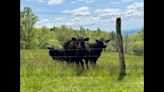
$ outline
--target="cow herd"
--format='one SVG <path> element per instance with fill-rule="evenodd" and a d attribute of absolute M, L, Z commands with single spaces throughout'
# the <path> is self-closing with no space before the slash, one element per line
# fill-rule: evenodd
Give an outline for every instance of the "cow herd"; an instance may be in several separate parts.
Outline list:
<path fill-rule="evenodd" d="M 96 65 L 96 62 L 100 56 L 103 49 L 106 48 L 107 44 L 110 40 L 100 39 L 95 41 L 95 43 L 89 43 L 89 38 L 85 38 L 81 37 L 76 38 L 72 37 L 74 38 L 70 39 L 64 43 L 63 48 L 57 49 L 58 48 L 48 47 L 49 55 L 55 60 L 66 61 L 68 63 L 76 63 L 76 64 L 78 67 L 80 63 L 82 67 L 84 70 L 84 62 L 85 62 L 87 69 L 89 61 L 91 65 L 94 66 Z"/>

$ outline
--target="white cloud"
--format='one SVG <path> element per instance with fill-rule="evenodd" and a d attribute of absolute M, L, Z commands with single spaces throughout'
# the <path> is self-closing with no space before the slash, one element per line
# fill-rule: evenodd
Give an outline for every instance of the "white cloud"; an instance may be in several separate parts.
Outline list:
<path fill-rule="evenodd" d="M 61 12 L 63 13 L 70 13 L 70 10 L 65 10 L 63 11 Z"/>
<path fill-rule="evenodd" d="M 115 22 L 116 20 L 116 18 L 112 17 L 109 19 L 109 22 Z"/>
<path fill-rule="evenodd" d="M 76 18 L 72 19 L 66 18 L 63 19 L 63 17 L 57 17 L 59 18 L 54 18 L 50 20 L 51 19 L 45 19 L 47 18 L 42 19 L 35 24 L 35 27 L 40 28 L 44 26 L 48 27 L 49 28 L 53 28 L 51 27 L 56 26 L 65 25 L 70 26 L 80 23 L 78 22 L 77 21 L 78 19 L 80 22 L 81 19 L 80 18 Z M 75 21 L 75 20 L 76 20 L 76 21 Z"/>
<path fill-rule="evenodd" d="M 122 0 L 122 2 L 133 2 L 135 0 Z"/>
<path fill-rule="evenodd" d="M 92 3 L 96 0 L 83 0 L 87 3 Z"/>
<path fill-rule="evenodd" d="M 76 4 L 77 2 L 78 1 L 74 1 L 70 2 L 70 4 Z"/>
<path fill-rule="evenodd" d="M 69 21 L 65 22 L 61 22 L 55 24 L 58 26 L 63 25 L 71 26 L 75 24 L 75 23 L 71 21 L 67 22 Z"/>
<path fill-rule="evenodd" d="M 63 0 L 49 0 L 48 3 L 48 5 L 56 5 L 61 4 L 65 1 Z"/>
<path fill-rule="evenodd" d="M 42 2 L 45 0 L 36 0 L 34 1 Z"/>
<path fill-rule="evenodd" d="M 112 4 L 116 4 L 127 3 L 135 1 L 136 0 L 113 0 L 109 3 Z"/>
<path fill-rule="evenodd" d="M 119 9 L 108 8 L 106 9 L 98 9 L 94 11 L 97 13 L 114 13 L 119 12 Z"/>
<path fill-rule="evenodd" d="M 90 15 L 89 20 L 93 21 L 97 21 L 101 18 L 98 17 L 95 17 L 91 16 Z"/>
<path fill-rule="evenodd" d="M 128 9 L 121 14 L 124 16 L 122 16 L 125 22 L 126 21 L 136 19 L 143 19 L 143 13 L 144 15 L 143 11 L 140 11 L 136 9 Z"/>
<path fill-rule="evenodd" d="M 45 23 L 49 22 L 49 20 L 45 18 L 45 19 L 38 21 L 40 23 Z"/>
<path fill-rule="evenodd" d="M 104 9 L 98 9 L 94 11 L 93 10 L 93 15 L 91 14 L 90 13 L 88 8 L 86 7 L 82 7 L 77 9 L 71 10 L 66 10 L 62 12 L 64 13 L 76 15 L 82 15 L 82 12 L 83 14 L 84 15 L 88 15 L 88 16 L 80 16 L 71 18 L 70 20 L 67 20 L 67 22 L 69 21 L 70 24 L 75 25 L 89 26 L 94 25 L 101 23 L 105 23 L 114 22 L 116 17 L 120 16 L 121 14 L 121 10 L 119 9 L 110 8 Z M 88 13 L 85 13 L 83 12 L 87 12 Z M 95 13 L 95 17 L 94 15 Z"/>
<path fill-rule="evenodd" d="M 77 23 L 72 20 L 67 19 L 69 20 L 65 21 L 55 22 L 54 24 L 58 26 L 63 25 L 71 26 L 76 24 Z"/>
<path fill-rule="evenodd" d="M 54 21 L 59 21 L 63 19 L 62 17 L 57 17 L 59 18 L 54 19 Z"/>
<path fill-rule="evenodd" d="M 52 27 L 57 25 L 57 26 L 61 25 L 76 26 L 80 26 L 78 25 L 85 26 L 99 26 L 100 24 L 104 24 L 104 25 L 108 24 L 113 23 L 116 21 L 116 17 L 121 17 L 122 21 L 125 22 L 131 21 L 138 20 L 138 21 L 143 19 L 143 13 L 144 15 L 143 8 L 143 2 L 135 2 L 128 6 L 123 9 L 117 8 L 103 8 L 92 10 L 91 10 L 87 7 L 80 7 L 75 9 L 69 10 L 70 9 L 62 11 L 61 13 L 65 14 L 66 16 L 62 17 L 55 17 L 52 19 L 42 19 L 42 20 L 37 22 L 36 25 L 37 26 L 43 26 Z M 84 0 L 75 0 L 79 2 L 84 2 Z M 73 15 L 71 16 L 69 16 L 69 15 Z M 68 15 L 67 17 L 67 13 Z M 128 0 L 127 1 L 128 3 Z M 129 1 L 130 3 L 130 0 Z"/>
<path fill-rule="evenodd" d="M 127 9 L 129 10 L 125 11 L 125 14 L 130 14 L 137 11 L 138 10 L 131 9 Z"/>
<path fill-rule="evenodd" d="M 46 0 L 27 0 L 30 2 L 34 1 L 35 2 L 42 3 Z"/>
<path fill-rule="evenodd" d="M 106 9 L 98 9 L 94 11 L 97 15 L 98 14 L 99 17 L 103 19 L 105 18 L 116 17 L 120 16 L 121 15 L 121 11 L 118 9 L 108 8 Z"/>
<path fill-rule="evenodd" d="M 49 28 L 53 27 L 53 23 L 49 22 L 51 21 L 49 20 L 45 18 L 46 19 L 43 19 L 39 21 L 35 24 L 35 26 L 41 28 L 43 26 L 49 27 Z"/>
<path fill-rule="evenodd" d="M 127 10 L 123 13 L 125 18 L 128 18 L 126 19 L 131 18 L 131 19 L 134 18 L 143 17 L 144 12 L 143 14 L 143 6 L 144 8 L 143 4 L 144 6 L 143 2 L 134 2 L 134 3 L 128 6 L 127 5 Z"/>
<path fill-rule="evenodd" d="M 84 0 L 74 0 L 77 2 L 82 2 L 86 0 Z"/>
<path fill-rule="evenodd" d="M 95 25 L 97 22 L 98 24 L 98 22 L 97 18 L 92 16 L 87 16 L 89 17 L 75 17 L 64 22 L 62 22 L 63 24 L 72 25 L 77 25 L 86 26 Z"/>
<path fill-rule="evenodd" d="M 72 20 L 75 22 L 80 22 L 80 18 L 78 17 L 77 17 Z"/>
<path fill-rule="evenodd" d="M 88 7 L 80 7 L 80 8 L 72 10 L 64 10 L 63 13 L 71 14 L 75 16 L 81 16 L 90 15 L 90 12 Z"/>
<path fill-rule="evenodd" d="M 42 2 L 46 3 L 45 2 L 49 5 L 56 5 L 61 4 L 65 1 L 63 0 L 27 0 L 31 2 L 32 1 L 33 1 L 40 3 L 44 3 Z"/>
<path fill-rule="evenodd" d="M 126 17 L 142 17 L 143 16 L 143 12 L 139 12 L 137 11 L 135 12 L 130 13 L 126 15 L 124 16 Z"/>
<path fill-rule="evenodd" d="M 84 2 L 87 3 L 92 3 L 96 1 L 94 0 L 75 0 L 70 3 L 73 4 Z"/>
<path fill-rule="evenodd" d="M 128 6 L 127 9 L 143 9 L 144 5 L 143 2 L 137 2 L 133 3 L 133 4 Z"/>

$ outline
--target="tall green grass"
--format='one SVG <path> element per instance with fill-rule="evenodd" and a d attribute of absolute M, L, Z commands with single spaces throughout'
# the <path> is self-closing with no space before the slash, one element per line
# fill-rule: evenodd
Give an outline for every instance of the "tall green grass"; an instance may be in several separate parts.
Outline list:
<path fill-rule="evenodd" d="M 144 73 L 143 65 L 144 61 L 142 56 L 129 55 L 125 55 L 125 59 L 127 70 L 127 74 L 122 81 L 118 81 L 117 79 L 119 71 L 119 62 L 118 53 L 110 52 L 103 52 L 100 58 L 98 59 L 96 68 L 92 68 L 90 65 L 90 68 L 83 71 L 80 69 L 77 70 L 76 65 L 68 65 L 65 63 L 58 61 L 54 61 L 49 55 L 47 50 L 42 50 L 38 49 L 40 50 L 22 50 L 20 51 L 21 55 L 20 59 L 21 61 L 21 92 L 143 92 L 144 88 L 144 77 L 143 73 Z"/>

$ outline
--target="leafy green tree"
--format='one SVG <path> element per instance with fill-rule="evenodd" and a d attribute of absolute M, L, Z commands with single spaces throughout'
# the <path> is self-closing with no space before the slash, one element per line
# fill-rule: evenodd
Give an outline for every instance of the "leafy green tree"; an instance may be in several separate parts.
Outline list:
<path fill-rule="evenodd" d="M 81 36 L 85 37 L 86 36 L 85 27 L 84 29 L 81 25 L 80 27 L 79 36 Z"/>
<path fill-rule="evenodd" d="M 31 8 L 27 6 L 25 6 L 23 10 L 22 12 L 21 10 L 20 18 L 21 16 L 20 21 L 21 26 L 20 27 L 21 31 L 20 34 L 21 32 L 20 36 L 21 34 L 21 39 L 20 40 L 25 42 L 25 48 L 30 48 L 31 43 L 30 45 L 30 43 L 33 36 L 33 30 L 32 32 L 34 24 L 38 21 L 38 17 L 33 13 Z"/>
<path fill-rule="evenodd" d="M 136 41 L 133 45 L 133 50 L 134 54 L 139 55 L 143 55 L 144 51 L 143 41 Z"/>
<path fill-rule="evenodd" d="M 97 30 L 98 32 L 102 30 L 98 27 L 97 28 L 96 32 Z"/>

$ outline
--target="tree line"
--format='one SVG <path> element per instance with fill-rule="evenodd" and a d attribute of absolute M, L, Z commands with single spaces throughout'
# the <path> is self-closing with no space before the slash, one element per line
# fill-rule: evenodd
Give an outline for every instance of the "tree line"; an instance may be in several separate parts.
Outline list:
<path fill-rule="evenodd" d="M 56 48 L 62 48 L 63 43 L 72 37 L 80 37 L 78 36 L 88 37 L 90 38 L 89 42 L 95 42 L 96 39 L 105 38 L 105 39 L 109 39 L 112 40 L 108 43 L 108 47 L 103 51 L 118 51 L 117 48 L 117 43 L 116 34 L 114 31 L 110 32 L 105 31 L 101 30 L 98 26 L 96 30 L 92 30 L 88 28 L 85 28 L 81 26 L 80 29 L 75 29 L 69 26 L 65 25 L 55 26 L 51 28 L 48 28 L 44 26 L 42 28 L 38 28 L 34 27 L 34 25 L 38 20 L 39 22 L 39 17 L 33 13 L 32 9 L 31 8 L 26 6 L 20 13 L 20 48 L 23 49 L 44 49 L 48 47 L 46 46 L 52 46 Z M 144 47 L 143 44 L 144 40 L 143 33 L 144 30 L 142 29 L 141 31 L 133 35 L 124 34 L 124 41 L 123 39 L 125 53 L 132 53 L 140 55 L 143 55 L 144 51 Z"/>

